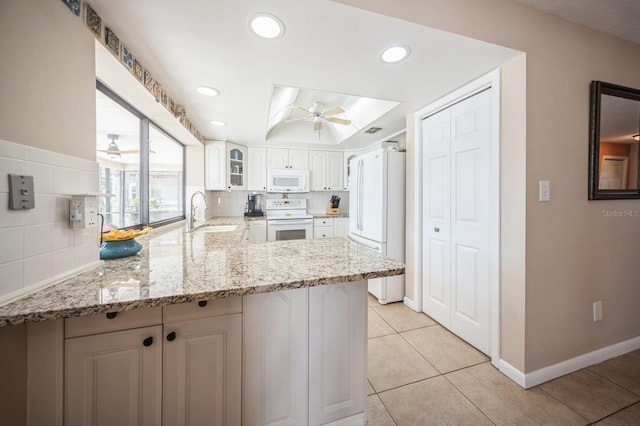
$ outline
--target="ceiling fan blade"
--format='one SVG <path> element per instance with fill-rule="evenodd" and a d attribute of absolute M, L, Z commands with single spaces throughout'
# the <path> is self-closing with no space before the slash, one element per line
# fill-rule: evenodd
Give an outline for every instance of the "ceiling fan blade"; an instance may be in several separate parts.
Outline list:
<path fill-rule="evenodd" d="M 296 118 L 292 119 L 284 120 L 284 123 L 288 123 L 300 121 L 309 119 L 307 118 L 309 117 L 299 117 L 301 118 Z"/>
<path fill-rule="evenodd" d="M 344 109 L 338 106 L 325 111 L 322 113 L 326 116 L 334 115 L 344 113 L 345 111 Z"/>
<path fill-rule="evenodd" d="M 327 117 L 326 120 L 333 123 L 344 125 L 349 125 L 351 122 L 351 120 L 338 118 L 334 117 Z"/>
<path fill-rule="evenodd" d="M 314 120 L 314 131 L 318 131 L 322 129 L 322 122 L 320 120 L 316 120 L 315 122 Z"/>
<path fill-rule="evenodd" d="M 309 110 L 302 107 L 296 105 L 296 108 L 305 112 L 309 114 L 311 114 L 311 112 Z"/>

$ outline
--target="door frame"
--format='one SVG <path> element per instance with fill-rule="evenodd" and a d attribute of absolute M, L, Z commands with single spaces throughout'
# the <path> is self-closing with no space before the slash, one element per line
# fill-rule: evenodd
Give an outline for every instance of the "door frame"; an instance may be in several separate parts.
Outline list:
<path fill-rule="evenodd" d="M 414 260 L 413 269 L 414 278 L 413 287 L 413 300 L 405 298 L 405 303 L 418 312 L 422 312 L 422 238 L 423 234 L 422 213 L 423 199 L 422 176 L 422 120 L 427 117 L 449 107 L 485 90 L 490 89 L 490 141 L 489 154 L 490 158 L 489 211 L 489 249 L 490 255 L 489 268 L 490 340 L 490 355 L 492 364 L 497 367 L 500 359 L 500 342 L 501 338 L 500 323 L 500 200 L 500 69 L 498 68 L 435 101 L 414 113 L 414 178 L 413 197 L 416 202 L 413 220 L 414 229 L 419 230 L 415 234 L 421 236 L 413 241 Z"/>

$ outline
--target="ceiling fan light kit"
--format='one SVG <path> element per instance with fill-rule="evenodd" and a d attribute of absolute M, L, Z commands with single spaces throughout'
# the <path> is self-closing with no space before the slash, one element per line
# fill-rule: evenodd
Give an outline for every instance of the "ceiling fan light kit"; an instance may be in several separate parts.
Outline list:
<path fill-rule="evenodd" d="M 326 110 L 324 108 L 324 103 L 319 101 L 315 101 L 312 106 L 307 109 L 298 105 L 295 106 L 296 109 L 306 112 L 308 116 L 289 120 L 286 121 L 288 122 L 304 120 L 313 122 L 313 131 L 320 131 L 322 128 L 323 122 L 328 122 L 343 125 L 347 125 L 351 124 L 351 120 L 343 118 L 333 117 L 335 115 L 346 113 L 342 107 L 338 106 L 330 108 Z"/>

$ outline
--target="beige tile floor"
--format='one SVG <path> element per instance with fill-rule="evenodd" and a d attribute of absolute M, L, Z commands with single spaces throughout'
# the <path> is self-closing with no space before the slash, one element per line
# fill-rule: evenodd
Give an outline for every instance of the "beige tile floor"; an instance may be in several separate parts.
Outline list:
<path fill-rule="evenodd" d="M 496 370 L 487 357 L 445 329 L 426 315 L 413 311 L 401 303 L 381 305 L 369 295 L 369 347 L 367 416 L 369 425 L 586 425 L 640 425 L 640 350 L 610 360 L 559 378 L 525 391 Z"/>

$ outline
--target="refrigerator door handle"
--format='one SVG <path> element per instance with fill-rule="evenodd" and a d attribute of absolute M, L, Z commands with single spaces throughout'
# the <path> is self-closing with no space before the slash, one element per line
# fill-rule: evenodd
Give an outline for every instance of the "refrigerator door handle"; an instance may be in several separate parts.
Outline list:
<path fill-rule="evenodd" d="M 362 231 L 363 229 L 363 211 L 364 185 L 363 181 L 364 171 L 364 160 L 360 159 L 359 161 L 360 165 L 359 170 L 359 189 L 358 212 L 358 218 L 359 230 Z"/>

